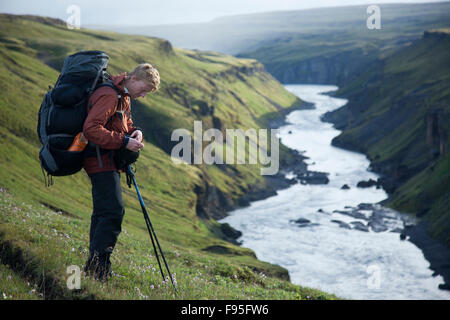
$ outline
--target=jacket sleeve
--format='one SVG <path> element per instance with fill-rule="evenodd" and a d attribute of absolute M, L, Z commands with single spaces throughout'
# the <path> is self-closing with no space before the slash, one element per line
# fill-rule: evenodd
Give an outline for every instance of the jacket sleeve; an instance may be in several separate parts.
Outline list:
<path fill-rule="evenodd" d="M 128 141 L 125 137 L 125 134 L 114 131 L 111 131 L 105 128 L 106 123 L 114 113 L 115 113 L 118 101 L 116 92 L 110 88 L 105 88 L 105 89 L 92 95 L 89 102 L 92 106 L 85 121 L 83 128 L 84 135 L 87 139 L 101 148 L 106 149 L 115 150 L 125 146 Z"/>
<path fill-rule="evenodd" d="M 128 133 L 129 134 L 133 133 L 135 130 L 140 130 L 140 128 L 135 127 L 133 124 L 132 118 L 131 116 L 131 112 L 130 115 L 127 119 L 127 123 Z"/>

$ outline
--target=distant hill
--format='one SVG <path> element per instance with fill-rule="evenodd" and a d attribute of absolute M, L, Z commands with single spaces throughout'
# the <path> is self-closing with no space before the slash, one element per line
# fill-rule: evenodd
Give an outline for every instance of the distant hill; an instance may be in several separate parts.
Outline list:
<path fill-rule="evenodd" d="M 273 76 L 283 83 L 307 83 L 343 85 L 364 67 L 390 54 L 398 48 L 420 38 L 424 30 L 437 28 L 450 27 L 450 1 L 438 3 L 402 4 L 380 4 L 381 14 L 381 30 L 369 30 L 366 25 L 368 5 L 322 8 L 293 11 L 284 11 L 222 17 L 207 23 L 161 26 L 135 27 L 101 26 L 95 27 L 121 32 L 162 37 L 169 40 L 176 46 L 194 49 L 211 50 L 259 60 Z"/>

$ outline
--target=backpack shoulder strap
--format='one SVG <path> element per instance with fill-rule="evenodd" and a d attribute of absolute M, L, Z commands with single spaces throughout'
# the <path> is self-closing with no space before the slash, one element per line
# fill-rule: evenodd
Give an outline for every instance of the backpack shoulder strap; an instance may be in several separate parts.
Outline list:
<path fill-rule="evenodd" d="M 117 106 L 121 108 L 122 96 L 122 94 L 120 90 L 110 81 L 106 81 L 106 82 L 100 84 L 96 86 L 94 91 L 102 87 L 109 87 L 115 90 L 117 94 L 118 100 L 118 104 Z M 91 110 L 92 106 L 91 104 L 89 105 L 88 106 L 88 112 Z"/>

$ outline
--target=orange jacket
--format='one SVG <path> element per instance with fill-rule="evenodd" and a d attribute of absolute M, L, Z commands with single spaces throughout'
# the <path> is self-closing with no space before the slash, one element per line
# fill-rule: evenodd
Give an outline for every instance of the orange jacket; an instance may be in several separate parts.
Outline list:
<path fill-rule="evenodd" d="M 103 149 L 110 150 L 117 150 L 127 145 L 129 137 L 124 136 L 130 134 L 137 129 L 133 124 L 131 116 L 131 109 L 130 96 L 124 91 L 124 81 L 127 73 L 116 76 L 111 76 L 111 80 L 121 93 L 121 106 L 118 106 L 118 94 L 112 87 L 101 87 L 94 91 L 88 102 L 88 108 L 89 112 L 83 127 L 83 132 L 86 139 Z M 110 151 L 101 155 L 103 168 L 101 168 L 97 157 L 90 152 L 85 158 L 83 163 L 85 171 L 90 174 L 107 171 L 117 171 L 113 159 L 113 155 Z M 116 112 L 121 110 L 122 116 Z"/>

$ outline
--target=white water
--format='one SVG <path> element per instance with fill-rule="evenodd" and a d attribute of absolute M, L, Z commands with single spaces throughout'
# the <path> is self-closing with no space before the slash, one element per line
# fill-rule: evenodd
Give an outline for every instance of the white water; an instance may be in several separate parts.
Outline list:
<path fill-rule="evenodd" d="M 335 219 L 346 222 L 357 221 L 365 221 L 335 212 L 332 210 L 344 210 L 346 206 L 356 207 L 360 203 L 376 203 L 388 197 L 382 189 L 355 187 L 358 181 L 379 178 L 376 174 L 366 171 L 370 163 L 364 155 L 331 146 L 331 139 L 341 133 L 329 124 L 320 121 L 320 115 L 326 112 L 341 107 L 347 100 L 329 97 L 321 93 L 337 90 L 336 86 L 310 85 L 286 85 L 287 89 L 305 101 L 315 103 L 316 109 L 295 111 L 287 116 L 288 125 L 280 128 L 280 139 L 288 147 L 301 151 L 310 158 L 307 162 L 309 170 L 327 172 L 330 182 L 325 185 L 310 185 L 296 184 L 287 189 L 279 191 L 277 195 L 267 199 L 254 202 L 248 207 L 230 212 L 228 217 L 219 221 L 228 223 L 233 227 L 243 232 L 242 245 L 255 251 L 258 259 L 283 266 L 289 271 L 291 282 L 304 286 L 320 289 L 344 298 L 359 299 L 450 299 L 450 292 L 438 289 L 438 284 L 443 282 L 442 276 L 432 277 L 432 272 L 420 249 L 410 242 L 400 240 L 399 233 L 389 232 L 367 232 L 342 228 L 331 220 Z M 301 227 L 289 221 L 304 217 L 317 225 Z M 399 217 L 390 221 L 390 230 L 403 225 Z M 350 190 L 341 190 L 343 184 L 350 186 Z M 391 210 L 394 216 L 401 215 Z M 325 212 L 318 212 L 319 208 Z"/>

